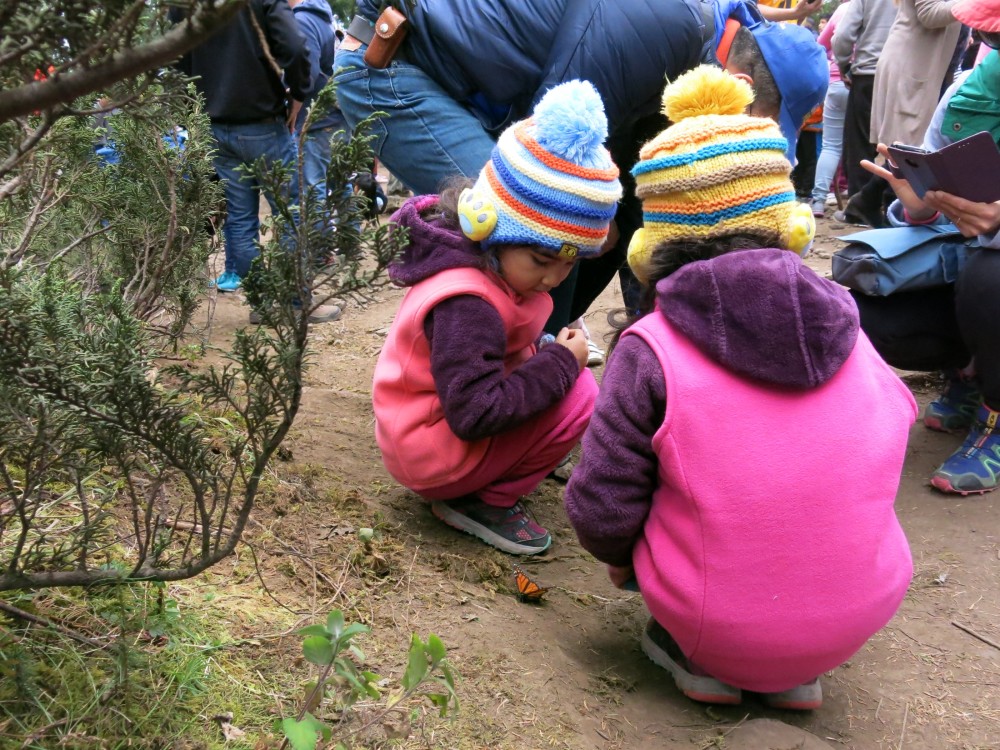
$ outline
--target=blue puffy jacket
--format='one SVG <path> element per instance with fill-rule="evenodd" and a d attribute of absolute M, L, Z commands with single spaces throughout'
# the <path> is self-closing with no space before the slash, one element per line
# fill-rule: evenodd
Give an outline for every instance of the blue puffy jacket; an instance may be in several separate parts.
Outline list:
<path fill-rule="evenodd" d="M 527 117 L 534 103 L 551 87 L 566 80 L 581 79 L 591 81 L 603 97 L 611 135 L 659 109 L 664 84 L 704 60 L 717 31 L 706 27 L 702 6 L 711 20 L 718 10 L 715 0 L 656 0 L 416 0 L 397 3 L 412 22 L 405 50 L 408 59 L 437 81 L 457 101 L 473 103 L 487 101 L 490 109 L 501 108 L 509 120 Z M 359 14 L 373 21 L 378 15 L 379 0 L 357 0 Z"/>

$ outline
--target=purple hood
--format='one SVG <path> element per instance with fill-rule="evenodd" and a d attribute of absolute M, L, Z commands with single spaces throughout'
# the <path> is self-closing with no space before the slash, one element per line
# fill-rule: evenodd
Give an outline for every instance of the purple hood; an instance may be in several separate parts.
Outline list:
<path fill-rule="evenodd" d="M 658 307 L 669 322 L 709 357 L 729 369 L 747 377 L 782 386 L 805 389 L 818 387 L 834 376 L 852 352 L 859 334 L 858 309 L 845 288 L 820 277 L 790 251 L 775 249 L 757 249 L 730 252 L 710 260 L 690 263 L 656 284 Z"/>
<path fill-rule="evenodd" d="M 409 241 L 399 258 L 390 265 L 388 272 L 391 281 L 398 286 L 412 286 L 425 279 L 448 269 L 460 267 L 483 268 L 484 254 L 478 244 L 465 237 L 458 228 L 446 225 L 442 219 L 425 220 L 423 213 L 436 206 L 438 196 L 424 195 L 408 199 L 390 218 L 390 222 L 409 229 Z"/>

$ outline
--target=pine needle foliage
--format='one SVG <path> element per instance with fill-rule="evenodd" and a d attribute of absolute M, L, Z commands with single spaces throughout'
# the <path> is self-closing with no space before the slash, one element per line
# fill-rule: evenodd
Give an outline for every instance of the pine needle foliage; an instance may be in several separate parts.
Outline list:
<path fill-rule="evenodd" d="M 303 374 L 308 362 L 309 312 L 335 294 L 362 300 L 385 281 L 385 268 L 405 240 L 405 233 L 363 223 L 364 199 L 334 191 L 331 198 L 304 193 L 299 204 L 290 203 L 282 188 L 291 177 L 287 169 L 266 170 L 258 163 L 255 176 L 276 201 L 259 255 L 246 282 L 247 299 L 266 324 L 238 330 L 222 365 L 215 367 L 156 366 L 165 340 L 150 323 L 149 310 L 161 305 L 171 282 L 164 282 L 144 308 L 133 277 L 99 272 L 71 251 L 46 259 L 45 244 L 33 234 L 17 263 L 0 264 L 0 590 L 147 580 L 176 580 L 196 575 L 233 552 L 247 522 L 271 458 L 291 427 L 301 403 Z M 334 142 L 331 182 L 341 185 L 371 164 L 365 125 L 351 140 Z M 120 208 L 134 235 L 146 230 L 140 210 L 144 188 L 134 185 Z M 176 151 L 147 144 L 180 180 L 172 185 L 181 196 L 187 166 L 175 164 Z M 124 236 L 109 247 L 104 269 L 123 268 L 130 247 Z M 116 128 L 125 145 L 141 137 L 139 124 Z M 160 205 L 174 218 L 179 203 L 165 201 Z M 154 167 L 152 192 L 166 173 Z M 180 273 L 180 267 L 160 266 L 156 274 Z M 73 199 L 64 206 L 86 215 Z M 100 172 L 79 179 L 105 180 Z M 197 252 L 187 262 L 196 266 Z"/>

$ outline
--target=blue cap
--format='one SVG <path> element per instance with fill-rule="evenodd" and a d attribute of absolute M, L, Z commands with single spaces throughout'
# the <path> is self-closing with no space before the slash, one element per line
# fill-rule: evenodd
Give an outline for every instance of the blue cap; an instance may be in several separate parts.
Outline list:
<path fill-rule="evenodd" d="M 798 134 L 807 116 L 824 100 L 829 81 L 829 65 L 825 52 L 808 29 L 794 24 L 784 23 L 772 23 L 762 19 L 748 28 L 754 36 L 781 95 L 779 126 L 789 143 L 787 157 L 794 166 Z"/>

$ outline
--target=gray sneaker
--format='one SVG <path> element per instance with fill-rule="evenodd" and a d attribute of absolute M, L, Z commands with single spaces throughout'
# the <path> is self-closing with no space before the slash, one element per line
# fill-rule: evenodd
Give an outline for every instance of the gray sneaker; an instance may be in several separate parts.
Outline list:
<path fill-rule="evenodd" d="M 728 705 L 740 704 L 743 695 L 739 688 L 729 685 L 709 675 L 695 665 L 689 662 L 672 637 L 655 619 L 650 618 L 641 638 L 641 650 L 655 663 L 670 672 L 677 686 L 685 696 L 693 700 L 704 703 Z"/>
<path fill-rule="evenodd" d="M 336 321 L 341 317 L 342 313 L 341 307 L 337 305 L 320 305 L 311 311 L 308 318 L 310 323 L 323 323 Z M 249 322 L 253 325 L 259 325 L 265 322 L 263 313 L 253 308 L 249 314 Z"/>
<path fill-rule="evenodd" d="M 488 544 L 511 554 L 532 555 L 544 552 L 551 544 L 552 540 L 548 531 L 535 522 L 520 501 L 508 508 L 488 505 L 474 495 L 453 500 L 432 502 L 431 509 L 433 514 L 448 525 L 477 537 Z"/>

